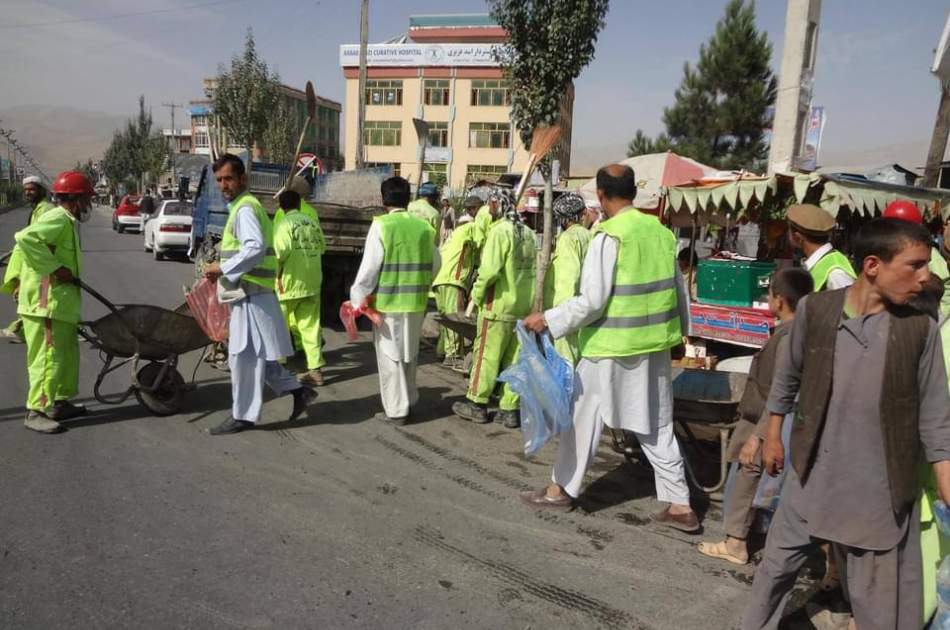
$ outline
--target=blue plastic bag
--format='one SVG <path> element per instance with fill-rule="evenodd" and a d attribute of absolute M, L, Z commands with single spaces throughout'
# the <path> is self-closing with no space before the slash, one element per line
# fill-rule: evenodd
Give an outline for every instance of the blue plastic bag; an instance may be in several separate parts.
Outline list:
<path fill-rule="evenodd" d="M 942 535 L 950 537 L 950 508 L 941 500 L 934 501 L 933 509 L 934 515 L 939 529 Z"/>
<path fill-rule="evenodd" d="M 557 353 L 549 335 L 542 335 L 540 348 L 534 334 L 526 329 L 519 321 L 516 326 L 516 333 L 521 346 L 518 361 L 503 372 L 497 379 L 508 384 L 520 397 L 521 425 L 524 441 L 525 454 L 530 455 L 536 452 L 554 435 L 570 428 L 572 424 L 572 408 L 574 371 L 572 365 Z"/>
<path fill-rule="evenodd" d="M 790 454 L 790 435 L 795 412 L 790 412 L 784 417 L 781 432 L 784 449 L 785 466 L 774 478 L 763 470 L 753 501 L 753 507 L 775 513 L 777 509 L 787 467 L 791 465 Z"/>

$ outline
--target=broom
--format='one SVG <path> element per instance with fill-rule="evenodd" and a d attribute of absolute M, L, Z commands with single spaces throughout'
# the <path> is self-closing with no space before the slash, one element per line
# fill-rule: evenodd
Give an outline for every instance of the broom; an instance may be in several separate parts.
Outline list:
<path fill-rule="evenodd" d="M 515 195 L 515 205 L 520 201 L 532 173 L 538 164 L 560 140 L 562 129 L 560 125 L 543 125 L 537 127 L 533 130 L 528 161 L 518 185 Z"/>
<path fill-rule="evenodd" d="M 312 82 L 308 81 L 305 88 L 307 108 L 307 116 L 300 134 L 293 160 L 290 165 L 287 182 L 284 187 L 285 190 L 289 189 L 293 179 L 304 140 L 310 125 L 315 117 L 316 113 L 316 96 Z"/>

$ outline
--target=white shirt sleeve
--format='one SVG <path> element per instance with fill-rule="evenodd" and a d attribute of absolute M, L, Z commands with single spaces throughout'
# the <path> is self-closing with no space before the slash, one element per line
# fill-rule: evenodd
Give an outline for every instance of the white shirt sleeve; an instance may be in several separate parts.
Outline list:
<path fill-rule="evenodd" d="M 826 288 L 829 290 L 843 289 L 851 286 L 856 281 L 851 276 L 841 269 L 836 268 L 831 271 L 826 282 Z"/>
<path fill-rule="evenodd" d="M 221 263 L 222 274 L 230 283 L 237 283 L 243 274 L 253 269 L 259 264 L 266 254 L 264 239 L 259 222 L 250 206 L 243 206 L 237 209 L 234 225 L 235 234 L 242 246 L 236 255 Z"/>
<path fill-rule="evenodd" d="M 617 241 L 600 232 L 593 239 L 589 247 L 583 264 L 579 295 L 566 301 L 544 313 L 545 320 L 552 335 L 556 338 L 560 338 L 577 330 L 582 327 L 599 319 L 605 309 L 613 287 L 614 274 L 618 252 Z"/>
<path fill-rule="evenodd" d="M 682 336 L 688 336 L 690 333 L 691 322 L 690 311 L 690 298 L 685 279 L 681 272 L 678 264 L 674 263 L 675 278 L 677 297 L 677 303 L 681 326 L 681 332 Z"/>
<path fill-rule="evenodd" d="M 350 302 L 355 307 L 359 307 L 376 289 L 384 258 L 384 251 L 381 236 L 379 231 L 378 222 L 374 221 L 368 230 L 362 260 L 353 285 L 350 291 Z"/>

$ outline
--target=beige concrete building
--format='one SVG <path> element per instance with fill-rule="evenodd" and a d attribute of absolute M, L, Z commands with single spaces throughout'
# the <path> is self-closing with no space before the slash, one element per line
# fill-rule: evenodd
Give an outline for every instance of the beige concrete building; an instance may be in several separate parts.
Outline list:
<path fill-rule="evenodd" d="M 364 129 L 364 162 L 367 166 L 392 164 L 394 172 L 414 183 L 418 170 L 420 140 L 416 135 L 413 118 L 424 119 L 430 127 L 424 179 L 459 190 L 477 179 L 493 179 L 504 173 L 520 173 L 529 158 L 511 118 L 510 93 L 501 69 L 492 57 L 492 49 L 506 40 L 506 33 L 486 15 L 459 15 L 411 16 L 408 34 L 389 42 L 369 46 L 366 94 L 366 121 Z M 358 71 L 359 45 L 343 45 L 341 49 L 341 64 L 346 81 L 345 128 L 344 144 L 346 169 L 356 168 L 359 92 Z M 570 128 L 573 100 L 572 90 L 565 99 L 562 113 L 566 132 L 559 153 L 562 174 L 569 172 L 570 148 Z"/>

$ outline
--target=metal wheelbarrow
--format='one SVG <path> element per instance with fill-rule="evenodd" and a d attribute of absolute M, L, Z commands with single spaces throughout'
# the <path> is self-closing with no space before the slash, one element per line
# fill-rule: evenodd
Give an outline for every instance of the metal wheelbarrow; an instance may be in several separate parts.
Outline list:
<path fill-rule="evenodd" d="M 80 287 L 107 307 L 111 313 L 94 321 L 80 323 L 79 334 L 100 352 L 104 364 L 96 379 L 93 393 L 96 400 L 104 404 L 120 404 L 134 394 L 139 403 L 157 416 L 173 415 L 179 411 L 185 391 L 194 387 L 193 382 L 187 385 L 177 368 L 179 356 L 212 343 L 184 305 L 173 311 L 150 305 L 115 305 L 83 282 L 77 281 Z M 107 396 L 100 391 L 105 376 L 131 363 L 131 385 L 122 393 Z"/>

